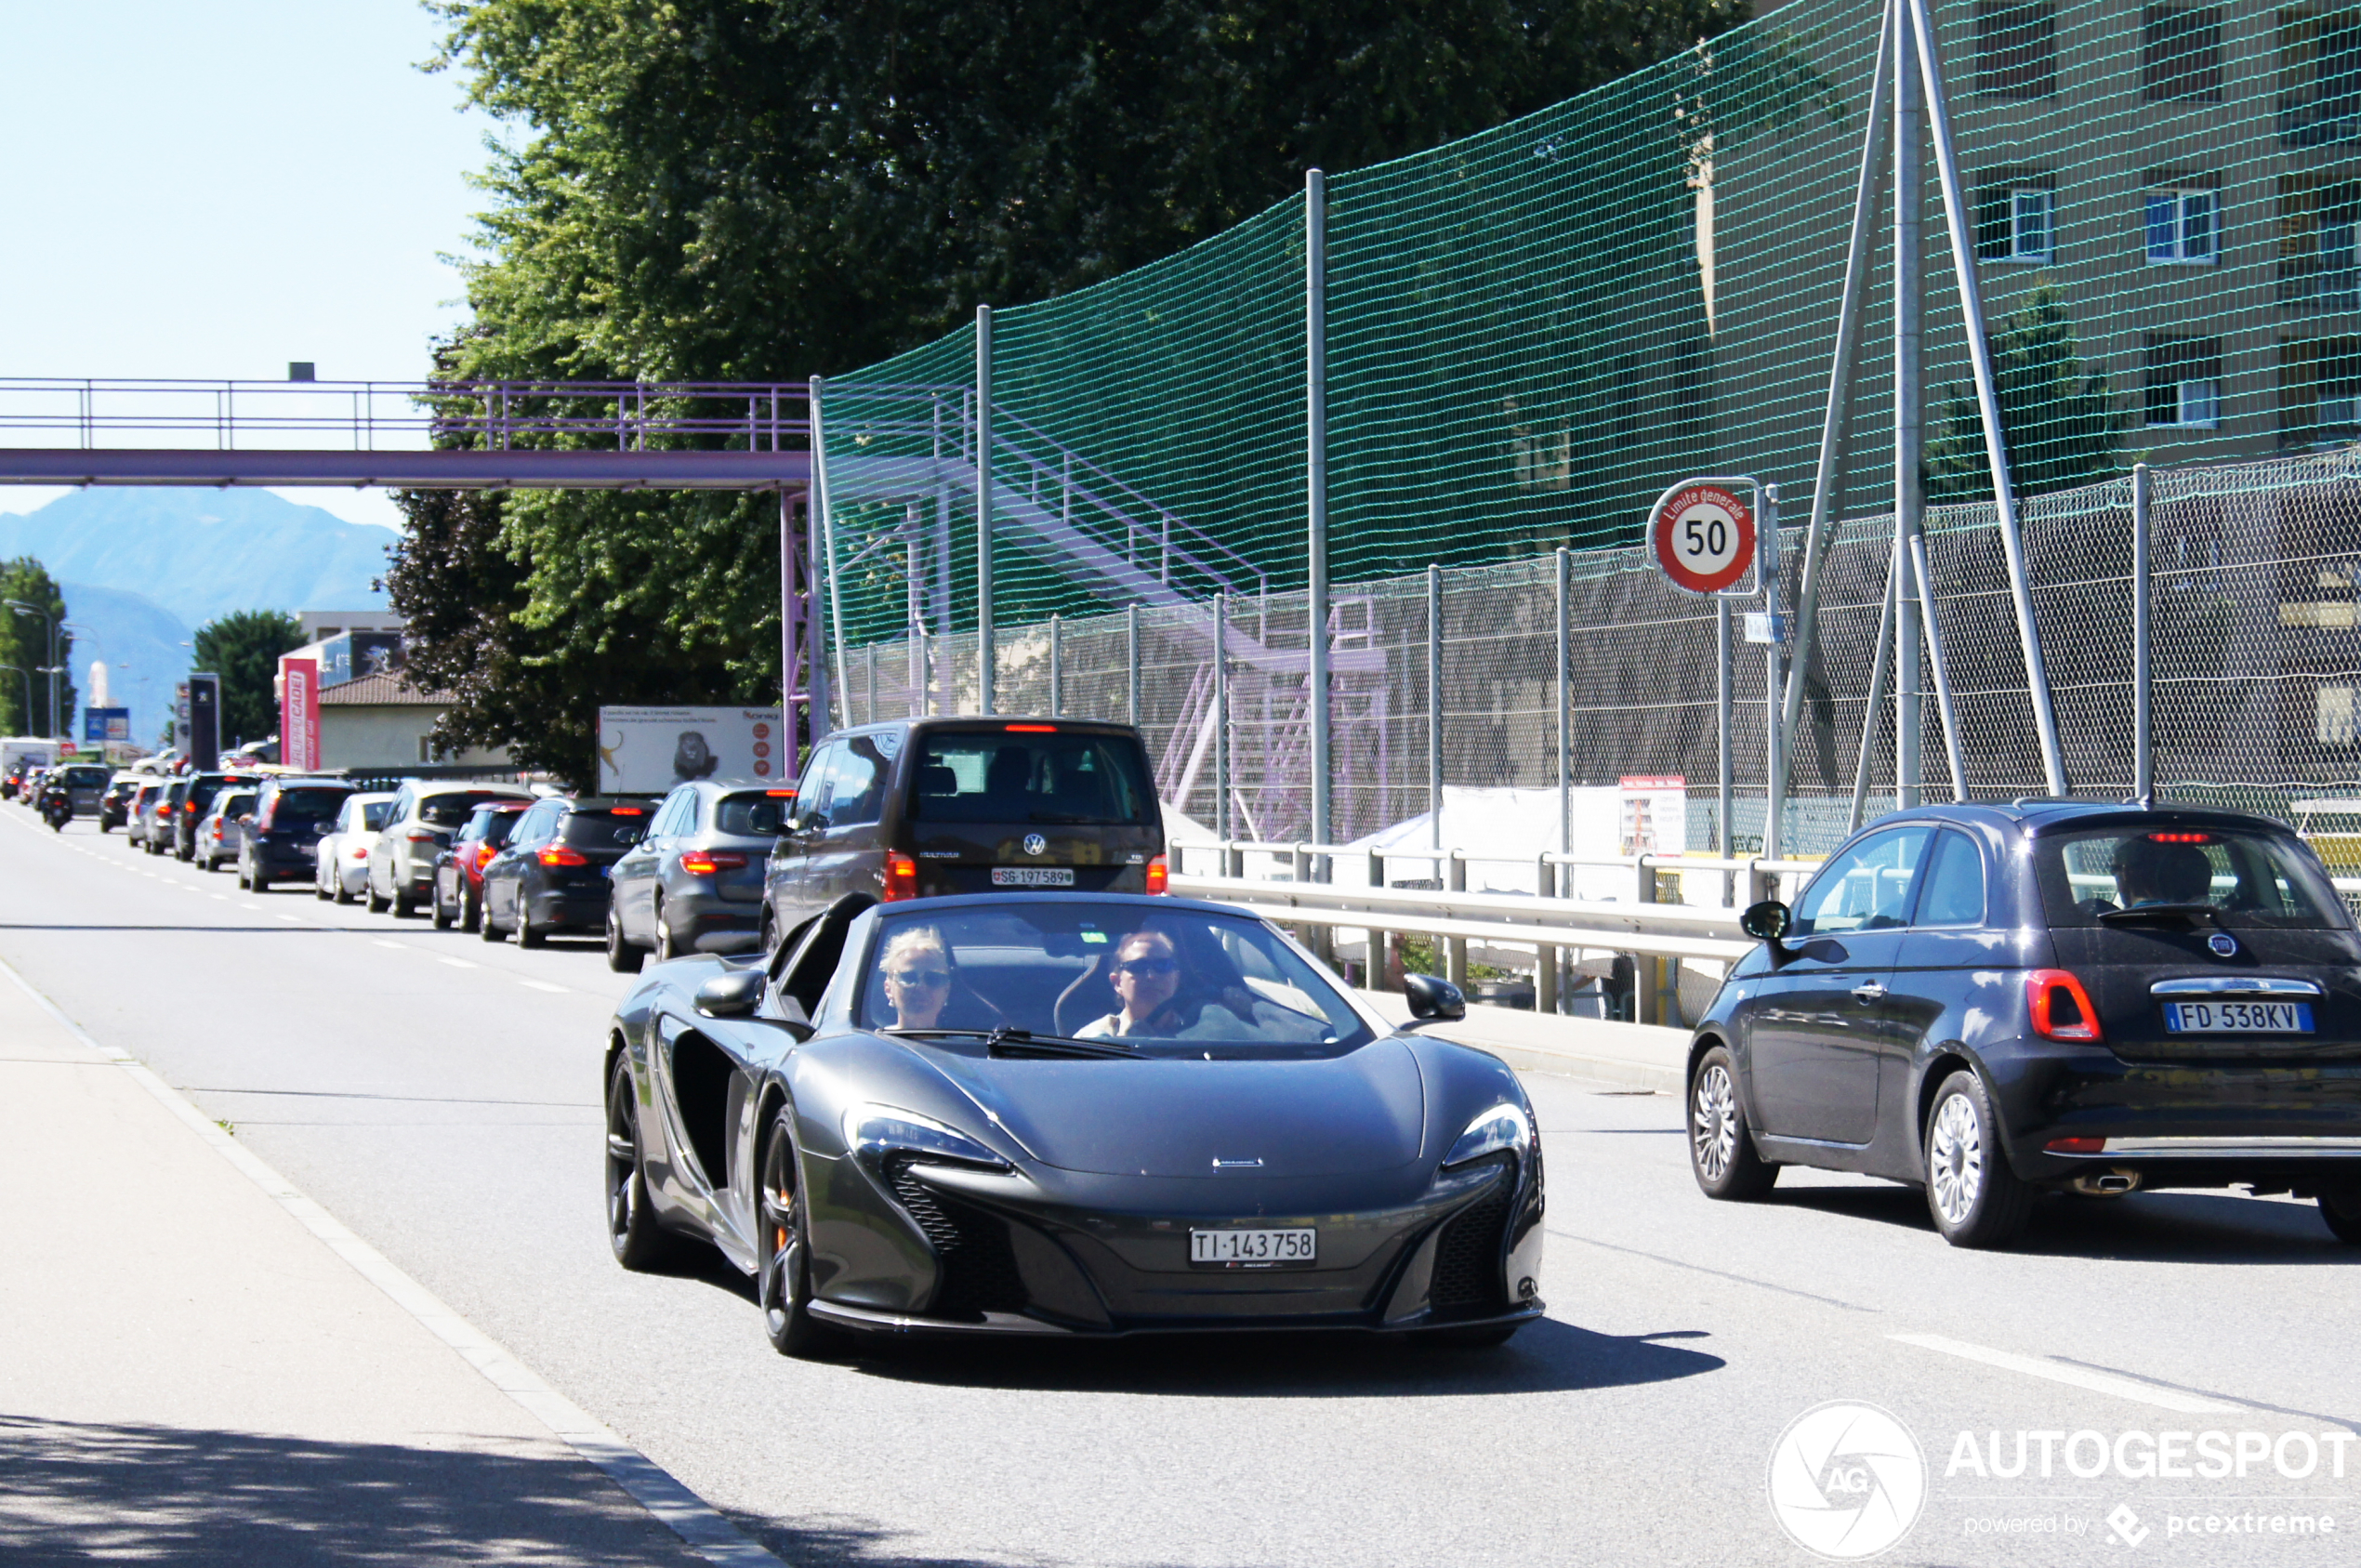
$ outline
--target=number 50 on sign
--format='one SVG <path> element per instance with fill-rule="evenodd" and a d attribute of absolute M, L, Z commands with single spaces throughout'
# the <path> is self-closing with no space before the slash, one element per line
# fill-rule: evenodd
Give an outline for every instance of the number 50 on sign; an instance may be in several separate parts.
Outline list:
<path fill-rule="evenodd" d="M 1651 545 L 1659 568 L 1675 586 L 1699 595 L 1723 592 L 1743 578 L 1752 563 L 1757 541 L 1753 508 L 1733 490 L 1711 484 L 1692 484 L 1668 494 L 1652 519 Z"/>

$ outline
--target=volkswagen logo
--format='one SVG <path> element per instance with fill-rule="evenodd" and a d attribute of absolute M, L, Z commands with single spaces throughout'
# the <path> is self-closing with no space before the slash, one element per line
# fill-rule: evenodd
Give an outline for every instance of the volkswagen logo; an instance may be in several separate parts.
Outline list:
<path fill-rule="evenodd" d="M 1025 853 L 1035 856 L 1045 854 L 1047 848 L 1046 837 L 1038 833 L 1034 833 L 1026 836 L 1022 843 L 1022 848 Z"/>
<path fill-rule="evenodd" d="M 2215 955 L 2224 957 L 2234 956 L 2239 950 L 2237 941 L 2227 932 L 2217 930 L 2208 938 L 2208 946 Z"/>

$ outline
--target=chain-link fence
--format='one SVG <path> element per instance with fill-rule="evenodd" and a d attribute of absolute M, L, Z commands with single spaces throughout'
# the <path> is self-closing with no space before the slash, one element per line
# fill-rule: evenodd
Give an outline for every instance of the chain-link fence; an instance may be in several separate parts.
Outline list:
<path fill-rule="evenodd" d="M 1558 645 L 1559 558 L 1341 585 L 1331 616 L 1334 841 L 1352 842 L 1428 811 L 1431 788 L 1555 789 L 1563 748 L 1569 786 L 1596 789 L 1636 775 L 1683 780 L 1688 850 L 1719 845 L 1716 607 L 1668 585 L 1638 547 L 1566 552 L 1566 644 Z M 2361 564 L 2361 455 L 2352 453 L 2153 472 L 2151 495 L 2154 718 L 2157 778 L 2165 795 L 2289 814 L 2306 800 L 2361 794 L 2361 634 L 2354 586 Z M 1212 832 L 1282 843 L 1310 837 L 1312 765 L 1303 595 L 1275 593 L 999 628 L 998 708 L 1127 719 L 1143 730 L 1166 801 Z M 2125 796 L 2133 785 L 2132 485 L 2128 479 L 2040 497 L 2023 518 L 2035 605 L 2077 792 Z M 1970 794 L 1981 799 L 2040 794 L 2043 783 L 1996 522 L 1989 504 L 1932 508 L 1928 544 Z M 1889 519 L 1842 522 L 1825 554 L 1819 642 L 1793 761 L 1784 842 L 1795 853 L 1825 852 L 1849 822 L 1878 629 L 1893 554 Z M 973 635 L 871 644 L 849 654 L 838 713 L 846 721 L 975 710 L 978 675 Z M 1765 645 L 1733 648 L 1733 832 L 1742 853 L 1758 849 L 1763 830 Z M 1929 799 L 1951 793 L 1932 668 L 1920 663 L 1920 787 Z M 1893 701 L 1870 718 L 1868 811 L 1894 804 Z M 1783 536 L 1786 580 L 1800 570 L 1800 529 Z"/>

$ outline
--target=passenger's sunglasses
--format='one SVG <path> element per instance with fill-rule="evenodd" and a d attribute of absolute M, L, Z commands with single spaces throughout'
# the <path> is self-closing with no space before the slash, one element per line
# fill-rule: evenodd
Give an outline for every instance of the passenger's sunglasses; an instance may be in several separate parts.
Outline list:
<path fill-rule="evenodd" d="M 924 986 L 930 987 L 948 985 L 951 976 L 945 969 L 904 969 L 892 972 L 889 977 L 898 983 L 908 987 Z"/>
<path fill-rule="evenodd" d="M 1167 957 L 1151 957 L 1119 961 L 1115 967 L 1118 972 L 1127 972 L 1136 976 L 1165 976 L 1176 972 L 1178 966 L 1174 959 Z"/>

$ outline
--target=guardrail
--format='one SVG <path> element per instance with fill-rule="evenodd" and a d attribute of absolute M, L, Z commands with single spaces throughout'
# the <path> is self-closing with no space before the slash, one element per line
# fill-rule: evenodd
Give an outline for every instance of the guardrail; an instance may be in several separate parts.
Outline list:
<path fill-rule="evenodd" d="M 1467 982 L 1470 942 L 1535 950 L 1536 1008 L 1553 1012 L 1565 988 L 1564 955 L 1587 951 L 1630 955 L 1654 971 L 1635 983 L 1640 1020 L 1651 1022 L 1678 1019 L 1678 965 L 1682 958 L 1734 963 L 1754 945 L 1738 929 L 1739 903 L 1730 899 L 1743 885 L 1747 899 L 1778 896 L 1819 866 L 1816 861 L 1649 854 L 1608 858 L 1545 851 L 1527 857 L 1482 855 L 1453 849 L 1411 850 L 1233 840 L 1172 842 L 1172 892 L 1223 902 L 1278 923 L 1315 929 L 1314 946 L 1330 948 L 1336 929 L 1365 930 L 1373 973 L 1392 932 L 1437 938 L 1449 979 Z M 1720 877 L 1728 888 L 1723 900 L 1707 905 L 1664 902 L 1660 878 L 1668 871 Z M 1567 897 L 1573 871 L 1603 868 L 1629 872 L 1634 895 L 1630 900 Z M 1469 890 L 1464 884 L 1471 863 L 1529 867 L 1537 892 Z M 1444 888 L 1405 888 L 1388 884 L 1389 863 L 1405 860 L 1440 865 Z M 1218 876 L 1190 871 L 1191 855 L 1216 857 Z M 1286 876 L 1246 876 L 1248 861 L 1257 858 Z"/>

